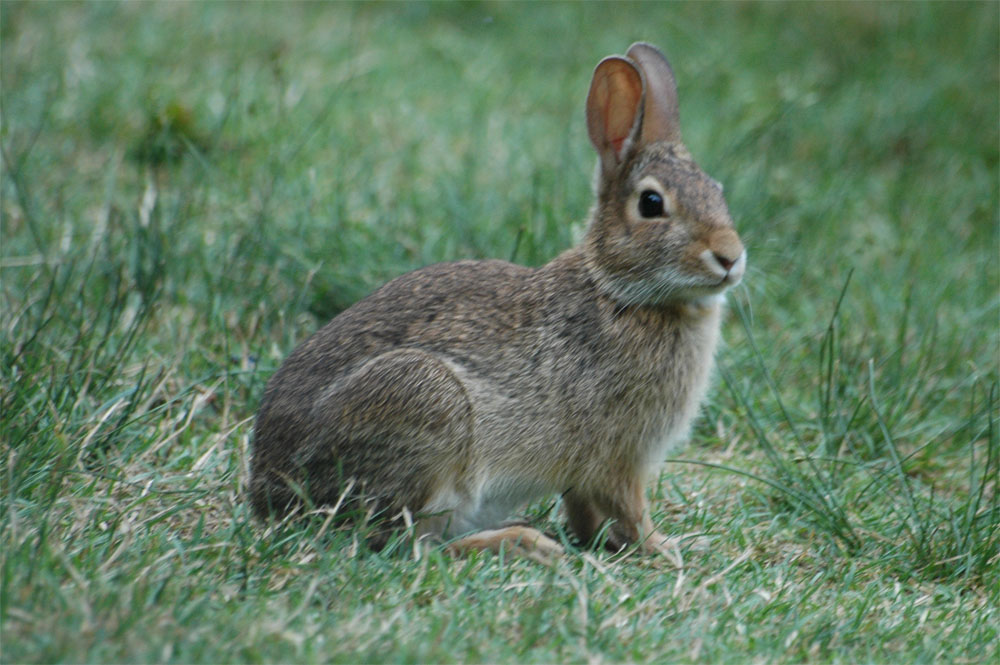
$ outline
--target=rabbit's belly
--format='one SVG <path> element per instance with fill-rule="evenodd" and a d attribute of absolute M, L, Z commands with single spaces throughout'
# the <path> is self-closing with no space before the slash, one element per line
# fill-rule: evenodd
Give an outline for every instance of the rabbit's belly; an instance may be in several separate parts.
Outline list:
<path fill-rule="evenodd" d="M 523 478 L 488 479 L 472 497 L 464 496 L 450 489 L 443 488 L 434 495 L 425 508 L 426 512 L 450 512 L 444 536 L 449 537 L 496 527 L 513 516 L 516 511 L 532 500 L 553 492 L 552 488 L 537 479 Z"/>

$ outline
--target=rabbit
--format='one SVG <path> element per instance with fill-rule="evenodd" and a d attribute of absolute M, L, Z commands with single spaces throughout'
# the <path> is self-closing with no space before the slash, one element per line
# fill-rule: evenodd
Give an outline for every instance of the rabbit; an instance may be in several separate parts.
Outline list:
<path fill-rule="evenodd" d="M 624 56 L 607 56 L 596 66 L 586 101 L 586 128 L 597 152 L 596 197 L 584 239 L 543 266 L 533 269 L 493 259 L 434 264 L 394 279 L 343 312 L 297 347 L 268 381 L 254 428 L 249 494 L 254 511 L 261 516 L 285 515 L 295 505 L 360 505 L 386 516 L 405 517 L 417 536 L 450 541 L 450 552 L 484 549 L 547 558 L 560 556 L 562 545 L 529 525 L 504 521 L 529 502 L 561 493 L 569 529 L 583 544 L 603 543 L 615 551 L 637 543 L 642 551 L 674 555 L 676 543 L 654 529 L 645 490 L 668 450 L 683 441 L 706 393 L 719 337 L 725 291 L 742 281 L 748 256 L 732 222 L 720 185 L 697 166 L 681 141 L 675 78 L 668 60 L 652 44 L 634 43 Z"/>

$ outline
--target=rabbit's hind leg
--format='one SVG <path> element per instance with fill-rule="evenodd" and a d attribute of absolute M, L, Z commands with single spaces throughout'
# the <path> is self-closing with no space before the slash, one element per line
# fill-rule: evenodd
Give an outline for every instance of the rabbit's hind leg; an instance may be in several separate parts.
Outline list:
<path fill-rule="evenodd" d="M 324 488 L 328 496 L 313 496 L 317 503 L 333 503 L 340 489 L 333 487 L 351 479 L 352 495 L 371 505 L 379 506 L 385 518 L 397 517 L 405 509 L 415 516 L 441 487 L 462 487 L 468 471 L 473 432 L 472 410 L 464 386 L 444 362 L 423 350 L 399 349 L 376 356 L 330 387 L 316 403 L 313 411 L 316 427 L 323 432 L 304 465 L 311 473 L 311 488 Z M 341 478 L 341 483 L 334 482 L 334 473 Z"/>
<path fill-rule="evenodd" d="M 353 478 L 361 497 L 385 507 L 384 516 L 392 518 L 406 511 L 415 519 L 415 537 L 435 539 L 480 528 L 485 518 L 468 507 L 474 505 L 472 455 L 474 417 L 466 387 L 445 362 L 422 350 L 401 348 L 375 357 L 332 386 L 316 405 L 317 423 L 326 434 L 321 452 L 313 459 L 312 469 L 334 469 L 338 464 L 344 478 Z M 530 526 L 505 524 L 491 529 L 474 531 L 448 544 L 447 550 L 453 554 L 474 550 L 502 551 L 548 564 L 564 551 L 558 543 Z"/>

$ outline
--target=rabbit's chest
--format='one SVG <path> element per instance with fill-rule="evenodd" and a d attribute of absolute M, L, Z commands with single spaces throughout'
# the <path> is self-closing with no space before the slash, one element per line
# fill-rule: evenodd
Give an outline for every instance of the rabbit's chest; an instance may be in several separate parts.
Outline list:
<path fill-rule="evenodd" d="M 639 463 L 646 464 L 658 462 L 688 436 L 691 424 L 705 398 L 713 371 L 715 352 L 719 337 L 719 320 L 717 312 L 709 312 L 709 316 L 669 329 L 657 337 L 650 336 L 622 352 L 617 363 L 607 362 L 600 399 L 604 422 L 597 425 L 606 439 L 615 442 L 614 450 L 631 453 Z"/>

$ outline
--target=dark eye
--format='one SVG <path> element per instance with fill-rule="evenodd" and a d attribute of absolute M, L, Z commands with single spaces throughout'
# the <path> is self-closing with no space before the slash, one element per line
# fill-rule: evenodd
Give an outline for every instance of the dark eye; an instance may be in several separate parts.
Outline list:
<path fill-rule="evenodd" d="M 659 217 L 664 216 L 664 202 L 662 196 L 658 193 L 652 190 L 644 190 L 640 196 L 638 207 L 642 217 L 647 218 Z"/>

